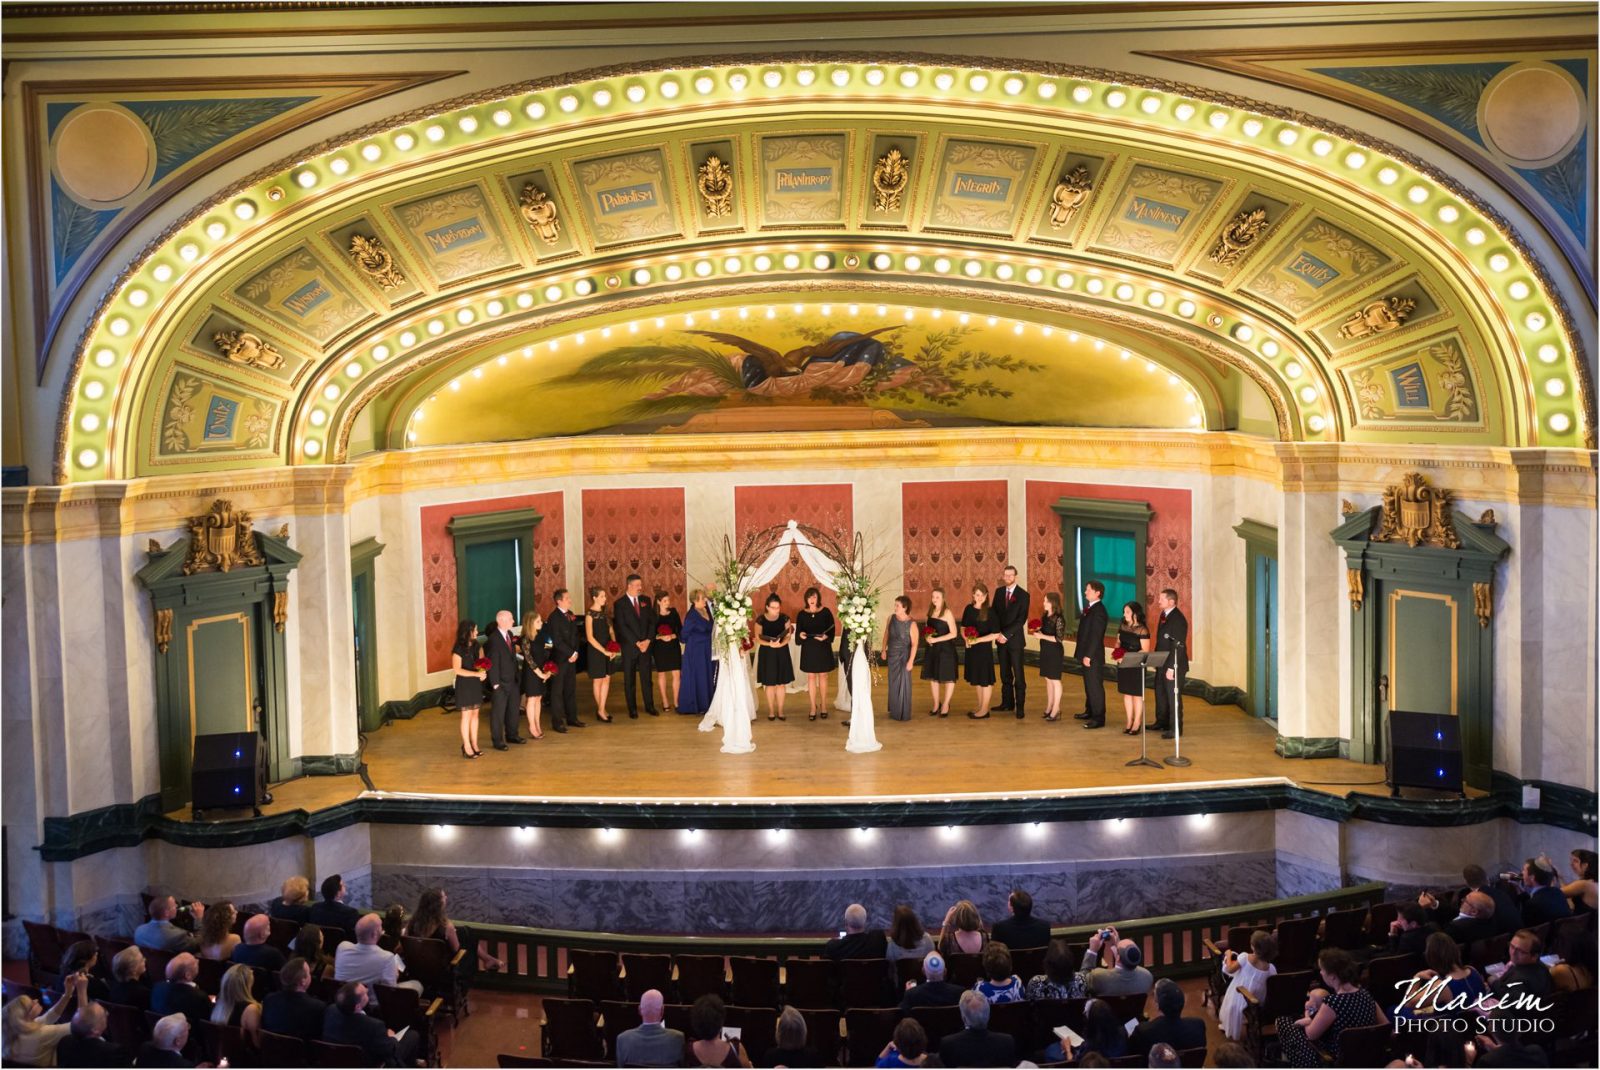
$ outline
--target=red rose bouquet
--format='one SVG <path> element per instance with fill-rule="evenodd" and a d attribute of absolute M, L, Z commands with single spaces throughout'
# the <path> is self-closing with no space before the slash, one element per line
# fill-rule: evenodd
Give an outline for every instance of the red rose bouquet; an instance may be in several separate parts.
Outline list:
<path fill-rule="evenodd" d="M 620 643 L 613 640 L 606 644 L 605 649 L 608 654 L 615 654 L 620 653 L 621 649 Z"/>
<path fill-rule="evenodd" d="M 1040 631 L 1042 627 L 1042 623 L 1041 619 L 1035 618 L 1029 620 L 1026 627 L 1029 632 L 1036 633 Z"/>
<path fill-rule="evenodd" d="M 754 648 L 754 639 L 747 637 L 740 642 L 740 648 L 741 652 L 747 652 Z"/>
<path fill-rule="evenodd" d="M 1124 648 L 1119 645 L 1113 648 L 1111 655 L 1113 660 L 1120 661 L 1125 655 L 1127 653 Z"/>
<path fill-rule="evenodd" d="M 671 626 L 663 623 L 658 626 L 657 632 L 658 636 L 664 637 L 671 636 L 673 633 Z"/>
<path fill-rule="evenodd" d="M 475 671 L 486 671 L 490 669 L 491 663 L 487 657 L 479 657 L 474 664 Z"/>
<path fill-rule="evenodd" d="M 976 627 L 969 626 L 962 629 L 962 635 L 967 640 L 976 640 L 980 634 Z"/>
<path fill-rule="evenodd" d="M 556 673 L 558 669 L 556 662 L 552 660 L 545 662 L 541 668 L 544 673 L 552 675 Z"/>

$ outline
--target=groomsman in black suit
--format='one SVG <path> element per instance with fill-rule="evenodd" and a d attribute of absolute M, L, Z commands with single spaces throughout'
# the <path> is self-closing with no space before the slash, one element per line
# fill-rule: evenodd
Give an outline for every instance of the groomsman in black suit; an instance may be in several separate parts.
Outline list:
<path fill-rule="evenodd" d="M 1161 730 L 1163 739 L 1174 739 L 1174 727 L 1181 728 L 1182 712 L 1182 688 L 1188 666 L 1188 626 L 1186 618 L 1177 606 L 1178 596 L 1176 590 L 1168 588 L 1161 591 L 1156 600 L 1161 612 L 1155 628 L 1155 652 L 1167 651 L 1173 655 L 1166 670 L 1157 674 L 1156 685 L 1156 717 L 1152 728 Z M 1175 680 L 1178 688 L 1177 709 L 1174 717 L 1173 686 Z"/>
<path fill-rule="evenodd" d="M 486 650 L 490 663 L 488 681 L 492 688 L 491 724 L 493 745 L 498 750 L 508 750 L 508 744 L 525 744 L 519 733 L 519 717 L 520 698 L 516 657 L 511 630 L 514 622 L 513 614 L 507 610 L 497 612 L 494 628 L 486 638 Z"/>
<path fill-rule="evenodd" d="M 993 612 L 1002 635 L 996 646 L 1003 699 L 994 712 L 1014 712 L 1018 720 L 1025 717 L 1026 678 L 1023 663 L 1030 601 L 1028 591 L 1017 584 L 1018 573 L 1014 566 L 1007 565 L 1003 570 L 1002 584 L 995 597 Z"/>
<path fill-rule="evenodd" d="M 635 684 L 636 674 L 641 683 L 646 712 L 653 716 L 659 715 L 654 703 L 652 684 L 652 664 L 650 651 L 656 629 L 656 615 L 653 601 L 642 594 L 642 578 L 635 573 L 627 576 L 625 594 L 614 606 L 614 628 L 621 651 L 621 663 L 626 703 L 629 719 L 637 719 Z"/>
<path fill-rule="evenodd" d="M 1086 707 L 1086 712 L 1076 716 L 1085 721 L 1084 729 L 1097 729 L 1105 726 L 1105 690 L 1102 672 L 1105 658 L 1104 637 L 1108 623 L 1108 615 L 1103 602 L 1104 586 L 1099 581 L 1089 580 L 1084 585 L 1083 592 L 1085 607 L 1079 622 L 1074 657 L 1082 668 Z"/>
<path fill-rule="evenodd" d="M 581 633 L 571 613 L 571 599 L 568 589 L 560 588 L 555 591 L 553 608 L 545 627 L 551 639 L 552 657 L 559 669 L 548 685 L 550 723 L 555 732 L 565 733 L 568 726 L 579 728 L 587 726 L 577 718 L 576 701 L 576 683 L 583 642 Z"/>

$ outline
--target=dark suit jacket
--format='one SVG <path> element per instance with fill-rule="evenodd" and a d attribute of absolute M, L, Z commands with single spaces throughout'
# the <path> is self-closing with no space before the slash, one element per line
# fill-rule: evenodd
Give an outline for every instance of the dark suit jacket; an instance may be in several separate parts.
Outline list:
<path fill-rule="evenodd" d="M 163 981 L 152 988 L 149 1010 L 161 1016 L 182 1012 L 192 1023 L 208 1020 L 213 1008 L 208 997 L 195 986 Z"/>
<path fill-rule="evenodd" d="M 1188 1017 L 1170 1017 L 1166 1015 L 1158 1015 L 1136 1027 L 1129 1040 L 1128 1049 L 1130 1054 L 1146 1055 L 1154 1045 L 1161 1043 L 1169 1044 L 1177 1051 L 1206 1047 L 1206 1028 L 1203 1019 Z"/>
<path fill-rule="evenodd" d="M 1012 1036 L 987 1030 L 968 1029 L 945 1037 L 938 1044 L 938 1058 L 943 1065 L 953 1067 L 1014 1067 L 1018 1061 L 1015 1042 Z"/>
<path fill-rule="evenodd" d="M 1180 673 L 1186 673 L 1188 668 L 1188 627 L 1186 618 L 1180 608 L 1174 607 L 1164 622 L 1160 621 L 1159 614 L 1152 628 L 1155 640 L 1154 652 L 1173 651 L 1175 647 L 1175 640 L 1184 644 L 1177 657 L 1177 666 Z M 1164 670 L 1161 675 L 1165 676 Z"/>
<path fill-rule="evenodd" d="M 882 930 L 870 929 L 861 933 L 851 934 L 829 940 L 824 949 L 824 955 L 835 961 L 850 959 L 884 958 L 887 951 L 887 936 Z"/>
<path fill-rule="evenodd" d="M 615 604 L 613 613 L 615 637 L 626 653 L 631 645 L 643 640 L 653 640 L 656 626 L 656 615 L 653 599 L 648 595 L 641 593 L 637 612 L 626 595 L 621 596 Z M 640 653 L 634 645 L 632 653 Z"/>
<path fill-rule="evenodd" d="M 396 1039 L 390 1036 L 384 1023 L 363 1013 L 345 1014 L 335 1006 L 328 1006 L 325 1012 L 321 1039 L 326 1043 L 352 1045 L 361 1048 L 371 1065 L 398 1066 Z"/>
<path fill-rule="evenodd" d="M 114 979 L 108 984 L 108 993 L 106 1002 L 135 1007 L 141 1010 L 149 1009 L 151 994 L 151 987 L 142 978 L 136 981 L 118 981 Z"/>
<path fill-rule="evenodd" d="M 353 937 L 356 924 L 361 916 L 361 912 L 343 903 L 335 901 L 321 901 L 309 908 L 309 921 L 320 926 L 333 926 L 341 929 Z"/>
<path fill-rule="evenodd" d="M 1009 916 L 994 924 L 991 940 L 1003 943 L 1010 949 L 1045 947 L 1049 945 L 1051 938 L 1051 929 L 1048 923 L 1031 917 L 1025 920 Z"/>
<path fill-rule="evenodd" d="M 1105 659 L 1104 638 L 1108 622 L 1108 617 L 1103 600 L 1087 608 L 1080 618 L 1077 634 L 1077 641 L 1073 655 L 1074 662 L 1081 665 L 1083 657 L 1090 657 L 1093 667 L 1103 666 Z"/>
<path fill-rule="evenodd" d="M 172 1052 L 156 1048 L 152 1042 L 145 1042 L 138 1052 L 135 1065 L 139 1067 L 180 1068 L 189 1068 L 195 1065 L 184 1058 L 181 1053 Z"/>
<path fill-rule="evenodd" d="M 282 969 L 287 960 L 283 952 L 273 945 L 265 943 L 252 945 L 241 943 L 236 945 L 231 958 L 232 962 L 275 972 Z"/>
<path fill-rule="evenodd" d="M 489 630 L 485 646 L 490 665 L 486 683 L 514 689 L 517 683 L 517 665 L 514 651 L 497 627 Z"/>
<path fill-rule="evenodd" d="M 573 663 L 569 661 L 570 657 L 581 650 L 584 641 L 581 630 L 568 614 L 558 609 L 553 609 L 546 625 L 546 629 L 551 639 L 554 658 L 561 672 L 573 672 L 581 662 Z"/>
<path fill-rule="evenodd" d="M 126 1067 L 132 1064 L 132 1055 L 120 1046 L 112 1043 L 103 1037 L 83 1038 L 71 1033 L 60 1040 L 56 1049 L 56 1066 L 65 1068 Z"/>
<path fill-rule="evenodd" d="M 1469 919 L 1458 917 L 1449 922 L 1443 929 L 1459 944 L 1467 944 L 1496 935 L 1498 931 L 1493 918 Z"/>
<path fill-rule="evenodd" d="M 303 992 L 280 991 L 267 996 L 262 1005 L 261 1028 L 273 1033 L 299 1037 L 305 1040 L 320 1040 L 328 1004 Z"/>
<path fill-rule="evenodd" d="M 1424 955 L 1427 938 L 1435 932 L 1440 931 L 1438 926 L 1431 921 L 1426 922 L 1414 929 L 1404 930 L 1390 937 L 1387 946 L 1388 952 L 1394 954 L 1411 954 Z"/>
<path fill-rule="evenodd" d="M 268 913 L 270 917 L 304 924 L 309 918 L 310 906 L 304 903 L 288 904 L 284 903 L 281 896 L 272 900 L 268 905 Z"/>
<path fill-rule="evenodd" d="M 1571 904 L 1559 887 L 1553 886 L 1539 888 L 1530 894 L 1521 911 L 1522 923 L 1524 927 L 1534 927 L 1559 918 L 1570 916 L 1572 912 Z"/>
<path fill-rule="evenodd" d="M 993 603 L 993 616 L 999 626 L 999 631 L 1006 635 L 1008 641 L 1013 641 L 1022 634 L 1029 617 L 1030 598 L 1027 591 L 1022 585 L 1018 584 L 1013 598 L 1008 602 L 1005 589 L 1002 585 L 995 593 Z"/>
<path fill-rule="evenodd" d="M 957 1005 L 964 990 L 959 985 L 946 981 L 931 982 L 925 981 L 906 991 L 900 1003 L 899 1008 L 902 1014 L 908 1013 L 911 1008 L 922 1006 L 953 1006 Z"/>

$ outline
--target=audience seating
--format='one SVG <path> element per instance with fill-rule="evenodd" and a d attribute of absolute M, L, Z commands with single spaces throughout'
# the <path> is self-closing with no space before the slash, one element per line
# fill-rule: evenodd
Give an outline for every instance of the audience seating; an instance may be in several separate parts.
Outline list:
<path fill-rule="evenodd" d="M 911 1008 L 911 1014 L 923 1027 L 928 1038 L 930 1051 L 936 1051 L 940 1038 L 961 1031 L 964 1027 L 957 1004 L 948 1006 L 917 1007 Z"/>
<path fill-rule="evenodd" d="M 1366 924 L 1368 911 L 1363 907 L 1346 910 L 1331 911 L 1323 916 L 1323 927 L 1321 946 L 1353 950 L 1365 945 L 1367 932 Z"/>
<path fill-rule="evenodd" d="M 896 1003 L 910 982 L 920 983 L 923 979 L 923 959 L 908 959 L 896 960 Z M 1030 978 L 1024 977 L 1024 983 Z"/>
<path fill-rule="evenodd" d="M 50 925 L 23 920 L 23 927 L 29 943 L 29 980 L 37 987 L 59 987 L 60 978 L 59 969 L 63 956 L 64 949 L 58 941 L 56 929 Z"/>
<path fill-rule="evenodd" d="M 875 1007 L 898 1003 L 898 999 L 890 1001 L 888 997 L 888 972 L 884 958 L 870 959 L 847 959 L 838 963 L 839 975 L 839 992 L 843 1007 Z"/>
<path fill-rule="evenodd" d="M 957 953 L 947 956 L 947 980 L 963 988 L 970 988 L 983 978 L 982 961 L 981 955 L 976 954 Z"/>
<path fill-rule="evenodd" d="M 586 999 L 596 1002 L 618 998 L 621 993 L 618 956 L 615 952 L 572 949 L 568 951 L 568 965 L 567 976 L 569 997 Z"/>
<path fill-rule="evenodd" d="M 1400 994 L 1395 984 L 1413 977 L 1424 966 L 1420 955 L 1402 955 L 1380 956 L 1368 962 L 1364 985 L 1381 1007 L 1392 1017 L 1394 1008 Z"/>
<path fill-rule="evenodd" d="M 292 945 L 300 929 L 300 923 L 286 919 L 269 917 L 270 927 L 269 934 L 266 942 L 282 951 L 287 955 L 291 953 Z"/>
<path fill-rule="evenodd" d="M 407 977 L 423 983 L 425 995 L 443 1000 L 443 1007 L 450 1016 L 453 1023 L 470 1013 L 465 986 L 461 980 L 460 967 L 466 953 L 464 948 L 452 953 L 444 940 L 402 936 L 400 954 L 406 966 Z"/>
<path fill-rule="evenodd" d="M 1341 1031 L 1338 1038 L 1339 1053 L 1334 1065 L 1338 1067 L 1360 1068 L 1386 1066 L 1389 1061 L 1393 1026 L 1392 1024 L 1347 1028 Z"/>
<path fill-rule="evenodd" d="M 677 972 L 677 990 L 680 1001 L 691 1004 L 702 995 L 714 994 L 726 999 L 726 969 L 723 957 L 711 955 L 675 955 L 674 960 Z"/>
<path fill-rule="evenodd" d="M 259 1060 L 263 1066 L 294 1068 L 302 1068 L 308 1066 L 308 1053 L 306 1043 L 300 1038 L 262 1030 L 258 1034 Z"/>
<path fill-rule="evenodd" d="M 1049 949 L 1045 947 L 1011 949 L 1013 971 L 1025 983 L 1034 976 L 1044 973 L 1044 962 Z"/>
<path fill-rule="evenodd" d="M 107 1013 L 107 1025 L 105 1036 L 112 1042 L 131 1052 L 135 1051 L 149 1037 L 148 1028 L 143 1011 L 138 1008 L 103 1001 L 101 1005 Z"/>
<path fill-rule="evenodd" d="M 430 1067 L 439 1065 L 437 1036 L 437 1017 L 443 1002 L 437 998 L 427 1002 L 412 989 L 375 984 L 373 988 L 378 1005 L 371 1009 L 373 1014 L 383 1020 L 389 1029 L 397 1032 L 408 1027 L 418 1038 L 418 1053 Z"/>
<path fill-rule="evenodd" d="M 1569 958 L 1574 945 L 1577 941 L 1588 938 L 1587 933 L 1591 921 L 1587 914 L 1576 914 L 1550 923 L 1550 932 L 1545 944 L 1546 953 L 1558 954 L 1564 959 Z"/>
<path fill-rule="evenodd" d="M 165 978 L 167 966 L 176 955 L 176 953 L 147 948 L 140 948 L 147 965 L 145 978 L 152 986 Z"/>
<path fill-rule="evenodd" d="M 215 1066 L 220 1066 L 222 1059 L 226 1058 L 230 1066 L 238 1066 L 247 1051 L 253 1056 L 255 1052 L 248 1047 L 242 1028 L 206 1021 L 192 1027 L 192 1034 L 197 1034 L 200 1047 L 204 1053 L 204 1059 Z"/>
<path fill-rule="evenodd" d="M 787 961 L 784 972 L 784 995 L 786 1004 L 801 1007 L 831 1007 L 837 1005 L 835 985 L 835 963 L 826 959 L 791 959 Z M 920 978 L 920 965 L 917 973 Z"/>
<path fill-rule="evenodd" d="M 686 1038 L 691 1035 L 690 1020 L 691 1004 L 667 1004 L 664 1008 L 664 1023 L 667 1028 L 675 1029 L 684 1034 Z"/>
<path fill-rule="evenodd" d="M 1085 1027 L 1085 1007 L 1088 999 L 1076 998 L 1064 1000 L 1043 1000 L 1030 1002 L 1033 1030 L 1026 1047 L 1030 1051 L 1045 1047 L 1056 1039 L 1053 1030 L 1059 1026 L 1065 1026 L 1081 1034 Z"/>
<path fill-rule="evenodd" d="M 620 957 L 624 978 L 625 998 L 636 1003 L 647 990 L 656 989 L 669 998 L 672 994 L 672 956 L 668 954 L 638 954 L 622 953 Z"/>
<path fill-rule="evenodd" d="M 1208 1050 L 1205 1046 L 1179 1050 L 1180 1066 L 1189 1070 L 1199 1070 L 1205 1066 Z"/>
<path fill-rule="evenodd" d="M 1508 962 L 1509 958 L 1509 945 L 1512 934 L 1502 933 L 1485 939 L 1474 942 L 1468 946 L 1465 958 L 1466 963 L 1482 971 L 1489 965 Z"/>
<path fill-rule="evenodd" d="M 1244 1044 L 1252 1053 L 1258 1063 L 1262 1062 L 1267 1041 L 1275 1036 L 1277 1018 L 1286 1015 L 1296 1020 L 1303 1015 L 1306 994 L 1313 985 L 1321 982 L 1314 970 L 1280 973 L 1267 979 L 1264 995 L 1259 1001 L 1246 990 L 1241 990 L 1245 1001 L 1244 1016 Z"/>
<path fill-rule="evenodd" d="M 727 961 L 732 974 L 732 998 L 735 1003 L 747 1007 L 776 1007 L 779 1002 L 779 965 L 775 959 L 734 956 Z"/>
<path fill-rule="evenodd" d="M 1317 951 L 1317 932 L 1320 920 L 1316 915 L 1306 917 L 1280 920 L 1276 932 L 1279 948 L 1276 966 L 1280 972 L 1294 972 L 1311 968 L 1314 964 Z"/>
<path fill-rule="evenodd" d="M 841 1030 L 842 1012 L 833 1008 L 810 1009 L 796 1008 L 805 1021 L 807 1029 L 807 1045 L 823 1059 L 826 1066 L 841 1065 L 840 1060 L 842 1045 Z M 753 1053 L 753 1058 L 760 1058 L 760 1053 Z"/>
<path fill-rule="evenodd" d="M 544 1020 L 541 1024 L 543 1055 L 564 1062 L 569 1059 L 603 1059 L 604 1045 L 596 1024 L 596 1007 L 590 1000 L 547 997 L 543 1001 Z"/>
<path fill-rule="evenodd" d="M 1369 943 L 1375 946 L 1383 946 L 1387 941 L 1390 924 L 1398 918 L 1400 901 L 1378 903 L 1370 908 L 1368 918 L 1367 938 Z"/>
<path fill-rule="evenodd" d="M 1027 1002 L 1011 1002 L 991 1005 L 989 1028 L 994 1031 L 1009 1034 L 1017 1040 L 1019 1053 L 1026 1050 L 1025 1045 L 1032 1032 L 1032 1021 L 1031 1010 Z"/>
<path fill-rule="evenodd" d="M 774 1007 L 765 1005 L 758 1007 L 731 1005 L 725 1009 L 725 1026 L 740 1029 L 742 1042 L 753 1059 L 760 1059 L 774 1043 L 775 1029 L 778 1013 Z"/>
<path fill-rule="evenodd" d="M 616 1053 L 616 1039 L 622 1032 L 638 1027 L 642 1022 L 637 1000 L 627 1001 L 607 1001 L 599 1004 L 602 1026 L 602 1033 L 608 1052 Z"/>
<path fill-rule="evenodd" d="M 198 960 L 198 968 L 196 980 L 196 985 L 207 994 L 213 997 L 218 995 L 223 977 L 232 963 L 201 957 Z"/>
<path fill-rule="evenodd" d="M 853 1009 L 845 1011 L 846 1045 L 846 1064 L 851 1067 L 873 1067 L 880 1053 L 893 1037 L 893 1032 L 901 1017 L 897 1008 L 867 1009 Z"/>
<path fill-rule="evenodd" d="M 109 978 L 111 973 L 111 964 L 116 955 L 128 947 L 133 946 L 132 940 L 118 937 L 97 936 L 93 937 L 98 953 L 97 973 L 104 977 Z"/>
<path fill-rule="evenodd" d="M 370 1070 L 371 1064 L 361 1048 L 353 1045 L 335 1044 L 319 1041 L 308 1041 L 306 1045 L 309 1055 L 309 1062 L 314 1066 L 320 1068 L 355 1068 L 355 1070 Z"/>

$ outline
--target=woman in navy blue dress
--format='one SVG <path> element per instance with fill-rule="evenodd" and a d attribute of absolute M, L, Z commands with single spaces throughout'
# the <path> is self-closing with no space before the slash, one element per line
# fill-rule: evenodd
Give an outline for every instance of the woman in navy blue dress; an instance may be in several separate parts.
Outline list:
<path fill-rule="evenodd" d="M 681 679 L 676 706 L 678 713 L 700 715 L 708 710 L 714 690 L 713 667 L 711 645 L 713 626 L 710 611 L 704 591 L 697 589 L 690 594 L 691 608 L 684 616 L 681 635 L 683 646 Z"/>

